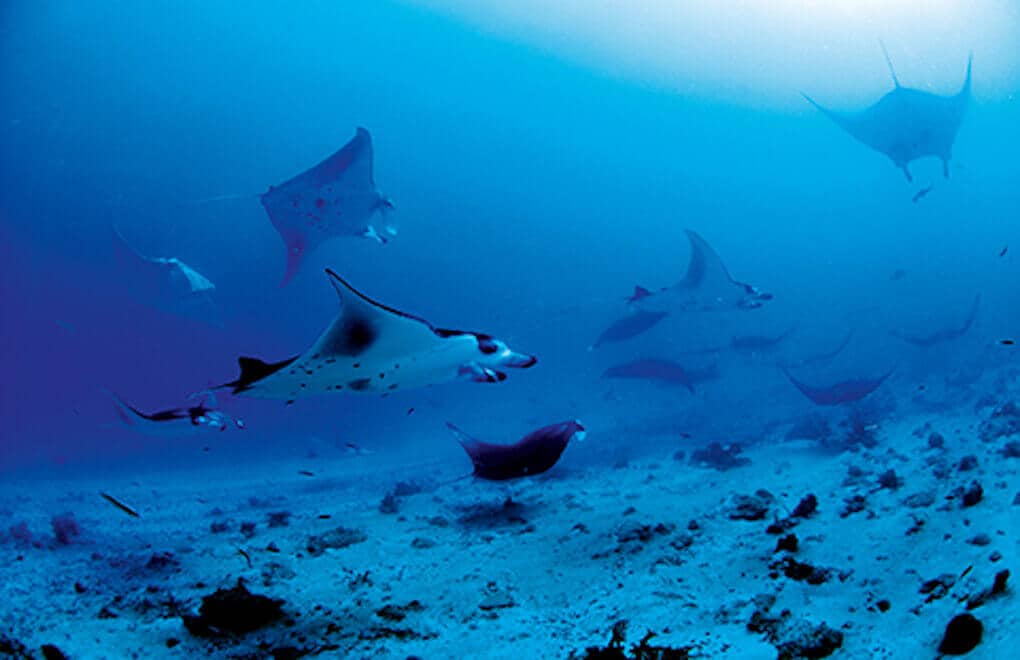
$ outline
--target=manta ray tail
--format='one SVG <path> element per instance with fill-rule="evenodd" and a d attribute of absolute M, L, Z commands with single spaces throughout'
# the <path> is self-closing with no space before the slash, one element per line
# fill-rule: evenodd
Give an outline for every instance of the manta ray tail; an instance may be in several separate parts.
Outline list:
<path fill-rule="evenodd" d="M 250 388 L 254 383 L 267 377 L 284 368 L 296 360 L 297 356 L 274 363 L 268 363 L 260 359 L 251 357 L 238 357 L 238 364 L 241 372 L 237 380 L 220 385 L 215 389 L 230 387 L 235 395 Z"/>

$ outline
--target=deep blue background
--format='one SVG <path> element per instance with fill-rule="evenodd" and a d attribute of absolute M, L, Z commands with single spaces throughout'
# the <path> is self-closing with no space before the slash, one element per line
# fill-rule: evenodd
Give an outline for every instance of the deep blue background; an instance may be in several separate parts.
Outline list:
<path fill-rule="evenodd" d="M 439 423 L 447 418 L 507 440 L 535 425 L 578 415 L 597 432 L 631 416 L 689 411 L 693 420 L 778 417 L 810 408 L 775 369 L 751 359 L 729 363 L 724 380 L 695 396 L 603 382 L 598 375 L 612 362 L 650 354 L 671 356 L 739 334 L 777 333 L 797 323 L 799 348 L 823 351 L 857 328 L 852 355 L 816 380 L 901 369 L 886 387 L 907 396 L 917 384 L 1018 359 L 996 340 L 1017 334 L 1018 162 L 1020 127 L 1016 88 L 983 88 L 981 44 L 975 44 L 975 98 L 958 139 L 951 181 L 943 181 L 936 161 L 915 164 L 917 184 L 936 183 L 929 198 L 911 204 L 914 190 L 884 158 L 856 144 L 798 98 L 805 80 L 791 80 L 785 98 L 694 95 L 609 75 L 412 6 L 382 2 L 274 4 L 241 13 L 230 3 L 5 3 L 0 10 L 0 370 L 0 467 L 164 457 L 179 442 L 299 453 L 311 437 L 353 439 L 368 446 L 449 444 Z M 541 358 L 539 367 L 495 388 L 459 384 L 380 399 L 329 397 L 294 404 L 224 398 L 223 406 L 246 419 L 250 431 L 191 441 L 152 441 L 117 428 L 104 386 L 146 410 L 180 405 L 188 393 L 233 377 L 239 353 L 279 359 L 304 349 L 336 311 L 334 295 L 320 272 L 330 265 L 370 296 L 445 326 L 490 332 Z M 400 235 L 384 248 L 368 241 L 338 240 L 315 252 L 291 286 L 280 288 L 285 249 L 254 197 L 202 204 L 195 200 L 237 193 L 254 195 L 314 164 L 348 140 L 360 124 L 374 135 L 377 186 L 396 202 Z M 593 354 L 586 349 L 636 283 L 661 287 L 680 278 L 688 257 L 683 227 L 695 228 L 719 250 L 734 276 L 777 294 L 767 310 L 740 315 L 695 315 L 638 342 Z M 214 280 L 225 319 L 222 329 L 169 315 L 130 299 L 112 257 L 110 225 L 117 224 L 144 253 L 178 256 Z M 985 297 L 977 328 L 965 340 L 922 355 L 887 337 L 891 327 L 923 333 L 960 322 L 977 291 Z M 933 83 L 947 92 L 961 83 L 967 52 L 959 52 L 959 72 Z M 848 99 L 866 96 L 847 79 Z M 904 62 L 913 79 L 926 69 Z M 875 52 L 860 57 L 883 67 Z"/>

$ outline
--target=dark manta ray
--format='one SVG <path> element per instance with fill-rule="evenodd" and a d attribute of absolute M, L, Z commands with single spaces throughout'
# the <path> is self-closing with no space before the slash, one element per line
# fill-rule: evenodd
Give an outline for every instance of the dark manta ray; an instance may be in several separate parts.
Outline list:
<path fill-rule="evenodd" d="M 111 393 L 120 419 L 125 427 L 143 434 L 170 437 L 182 437 L 209 430 L 224 431 L 231 425 L 244 429 L 244 423 L 216 409 L 215 397 L 210 393 L 205 394 L 208 398 L 200 401 L 197 405 L 185 408 L 176 408 L 150 413 L 143 413 Z"/>
<path fill-rule="evenodd" d="M 472 438 L 451 423 L 447 423 L 448 428 L 454 433 L 471 459 L 474 469 L 473 475 L 486 480 L 501 481 L 536 475 L 546 472 L 556 464 L 572 438 L 583 439 L 585 429 L 578 421 L 569 421 L 543 427 L 530 433 L 516 443 L 509 445 L 490 444 Z"/>
<path fill-rule="evenodd" d="M 866 378 L 850 379 L 825 386 L 810 386 L 794 378 L 790 372 L 784 369 L 784 373 L 793 385 L 815 404 L 827 406 L 836 405 L 858 401 L 864 398 L 874 391 L 892 374 L 893 369 L 878 378 L 870 379 Z"/>
<path fill-rule="evenodd" d="M 686 387 L 690 392 L 694 393 L 694 385 L 714 379 L 718 377 L 718 370 L 715 364 L 699 369 L 690 369 L 670 360 L 655 358 L 645 358 L 611 367 L 604 372 L 603 376 L 608 378 L 645 380 L 662 382 L 666 384 Z"/>
<path fill-rule="evenodd" d="M 868 108 L 856 114 L 839 113 L 824 107 L 805 94 L 806 99 L 849 134 L 867 146 L 888 156 L 904 173 L 908 181 L 913 181 L 908 164 L 919 158 L 933 156 L 942 160 L 944 176 L 949 177 L 948 165 L 952 155 L 952 148 L 970 98 L 971 82 L 971 58 L 968 58 L 965 82 L 957 95 L 943 96 L 916 89 L 901 86 L 886 53 L 886 58 L 894 83 L 894 89 Z"/>
<path fill-rule="evenodd" d="M 302 354 L 274 363 L 248 357 L 239 357 L 240 377 L 222 386 L 251 397 L 292 401 L 310 395 L 328 393 L 385 393 L 457 380 L 497 384 L 507 378 L 500 368 L 529 368 L 537 362 L 535 357 L 514 352 L 505 343 L 486 334 L 437 328 L 422 319 L 375 302 L 355 289 L 333 271 L 326 269 L 327 274 L 339 298 L 340 312 L 312 345 Z"/>
<path fill-rule="evenodd" d="M 373 154 L 370 133 L 360 126 L 354 138 L 334 154 L 314 167 L 277 186 L 273 186 L 259 198 L 274 226 L 283 238 L 287 251 L 286 268 L 282 284 L 286 284 L 298 270 L 305 255 L 327 240 L 340 236 L 361 236 L 385 243 L 396 231 L 386 226 L 381 233 L 370 223 L 374 214 L 392 209 L 392 203 L 377 191 L 373 178 Z"/>
<path fill-rule="evenodd" d="M 897 331 L 890 331 L 890 334 L 911 344 L 919 347 L 926 348 L 961 337 L 969 331 L 975 321 L 981 301 L 981 296 L 979 293 L 973 300 L 967 319 L 960 327 L 940 330 L 927 335 L 919 336 L 913 336 Z"/>
<path fill-rule="evenodd" d="M 718 255 L 700 235 L 688 228 L 684 231 L 690 244 L 691 256 L 684 278 L 672 286 L 653 291 L 639 285 L 626 302 L 636 311 L 612 323 L 597 339 L 592 348 L 608 343 L 621 341 L 635 337 L 651 328 L 673 311 L 700 311 L 754 309 L 762 306 L 764 302 L 772 299 L 772 295 L 761 291 L 752 285 L 734 280 Z"/>

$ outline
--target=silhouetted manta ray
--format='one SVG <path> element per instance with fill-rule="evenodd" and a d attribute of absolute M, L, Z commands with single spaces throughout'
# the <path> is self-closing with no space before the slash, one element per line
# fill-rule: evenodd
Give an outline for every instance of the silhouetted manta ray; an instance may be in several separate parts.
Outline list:
<path fill-rule="evenodd" d="M 592 348 L 608 343 L 621 341 L 635 337 L 653 327 L 673 311 L 702 311 L 748 309 L 760 308 L 764 302 L 772 299 L 772 295 L 761 291 L 752 285 L 737 281 L 732 278 L 719 256 L 701 236 L 692 230 L 684 229 L 692 250 L 685 277 L 672 286 L 653 291 L 637 285 L 633 294 L 626 301 L 635 309 L 633 313 L 614 322 L 600 334 Z"/>
<path fill-rule="evenodd" d="M 216 287 L 209 279 L 176 257 L 149 257 L 139 252 L 129 244 L 116 227 L 113 227 L 115 256 L 126 273 L 121 279 L 133 297 L 144 303 L 153 305 L 166 311 L 190 317 L 197 317 L 214 324 L 220 324 L 215 304 L 211 296 Z"/>
<path fill-rule="evenodd" d="M 538 361 L 535 357 L 514 352 L 503 342 L 486 334 L 437 328 L 422 319 L 375 302 L 355 289 L 332 270 L 326 269 L 327 274 L 339 298 L 341 311 L 313 344 L 302 354 L 274 363 L 248 357 L 239 357 L 240 377 L 222 386 L 234 388 L 232 392 L 258 398 L 292 400 L 315 394 L 332 393 L 385 393 L 457 380 L 488 383 L 502 382 L 508 376 L 497 368 L 529 368 Z"/>
<path fill-rule="evenodd" d="M 633 379 L 656 381 L 668 384 L 686 387 L 691 393 L 695 392 L 694 385 L 718 378 L 718 370 L 715 364 L 699 369 L 690 369 L 670 360 L 658 358 L 645 358 L 610 367 L 603 374 L 604 378 Z"/>
<path fill-rule="evenodd" d="M 926 348 L 961 337 L 969 331 L 975 321 L 981 301 L 981 295 L 977 294 L 973 301 L 968 316 L 963 325 L 958 328 L 950 328 L 937 331 L 929 335 L 919 336 L 913 336 L 894 330 L 890 331 L 890 334 L 915 346 Z"/>
<path fill-rule="evenodd" d="M 945 178 L 949 176 L 948 165 L 952 155 L 952 148 L 970 98 L 972 58 L 968 57 L 965 81 L 960 92 L 951 96 L 943 96 L 916 89 L 901 86 L 886 52 L 886 59 L 895 87 L 878 101 L 866 109 L 855 114 L 836 112 L 824 107 L 805 94 L 806 99 L 849 134 L 867 146 L 889 157 L 897 167 L 903 171 L 908 181 L 913 181 L 908 164 L 919 158 L 933 156 L 941 159 Z"/>
<path fill-rule="evenodd" d="M 829 406 L 853 402 L 863 399 L 878 388 L 893 373 L 894 368 L 878 378 L 870 379 L 866 378 L 850 379 L 825 386 L 812 386 L 797 380 L 788 370 L 783 369 L 784 374 L 796 388 L 815 404 Z"/>
<path fill-rule="evenodd" d="M 373 152 L 370 134 L 366 129 L 359 127 L 354 138 L 338 151 L 314 167 L 277 186 L 273 186 L 259 198 L 272 223 L 283 239 L 287 250 L 286 270 L 281 285 L 287 283 L 299 269 L 305 255 L 328 240 L 340 236 L 361 236 L 385 243 L 396 230 L 387 226 L 381 233 L 370 223 L 374 214 L 392 209 L 392 203 L 377 191 L 373 178 Z"/>
<path fill-rule="evenodd" d="M 574 438 L 583 439 L 585 428 L 576 420 L 550 425 L 533 431 L 512 445 L 501 445 L 482 442 L 471 437 L 448 421 L 447 426 L 456 436 L 471 460 L 474 468 L 473 476 L 487 480 L 502 481 L 541 474 L 552 468 L 558 461 L 570 441 Z"/>
<path fill-rule="evenodd" d="M 244 429 L 243 421 L 233 418 L 217 409 L 216 401 L 213 393 L 204 393 L 208 398 L 201 401 L 198 405 L 185 408 L 176 408 L 150 413 L 143 413 L 111 393 L 119 417 L 125 427 L 143 434 L 167 437 L 182 437 L 209 430 L 224 431 L 231 425 Z"/>

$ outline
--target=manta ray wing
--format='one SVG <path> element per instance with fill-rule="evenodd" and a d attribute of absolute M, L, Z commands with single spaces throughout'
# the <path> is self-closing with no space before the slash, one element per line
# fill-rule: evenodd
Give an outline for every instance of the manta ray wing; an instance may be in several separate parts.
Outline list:
<path fill-rule="evenodd" d="M 872 149 L 884 154 L 912 181 L 909 165 L 913 161 L 930 155 L 942 160 L 944 176 L 948 177 L 948 164 L 952 156 L 952 149 L 970 99 L 972 58 L 968 58 L 965 82 L 956 95 L 944 96 L 902 86 L 893 74 L 895 87 L 872 105 L 857 113 L 839 113 L 823 106 L 805 94 L 807 100 L 851 136 Z"/>
<path fill-rule="evenodd" d="M 373 152 L 370 134 L 366 129 L 359 127 L 354 137 L 337 152 L 312 168 L 279 185 L 272 187 L 259 198 L 272 223 L 283 239 L 287 252 L 286 268 L 282 284 L 286 284 L 298 271 L 305 256 L 325 241 L 338 236 L 365 236 L 385 242 L 384 235 L 375 230 L 370 222 L 374 213 L 389 208 L 391 204 L 377 191 L 373 177 Z"/>
<path fill-rule="evenodd" d="M 484 334 L 436 328 L 425 320 L 374 301 L 355 289 L 332 270 L 326 270 L 340 302 L 340 312 L 312 345 L 301 355 L 274 364 L 247 357 L 239 359 L 241 377 L 225 385 L 253 397 L 292 400 L 314 394 L 339 392 L 384 393 L 445 382 L 459 378 L 479 382 L 500 382 L 507 376 L 494 367 L 528 368 L 536 363 L 535 357 L 513 352 L 502 342 Z"/>

